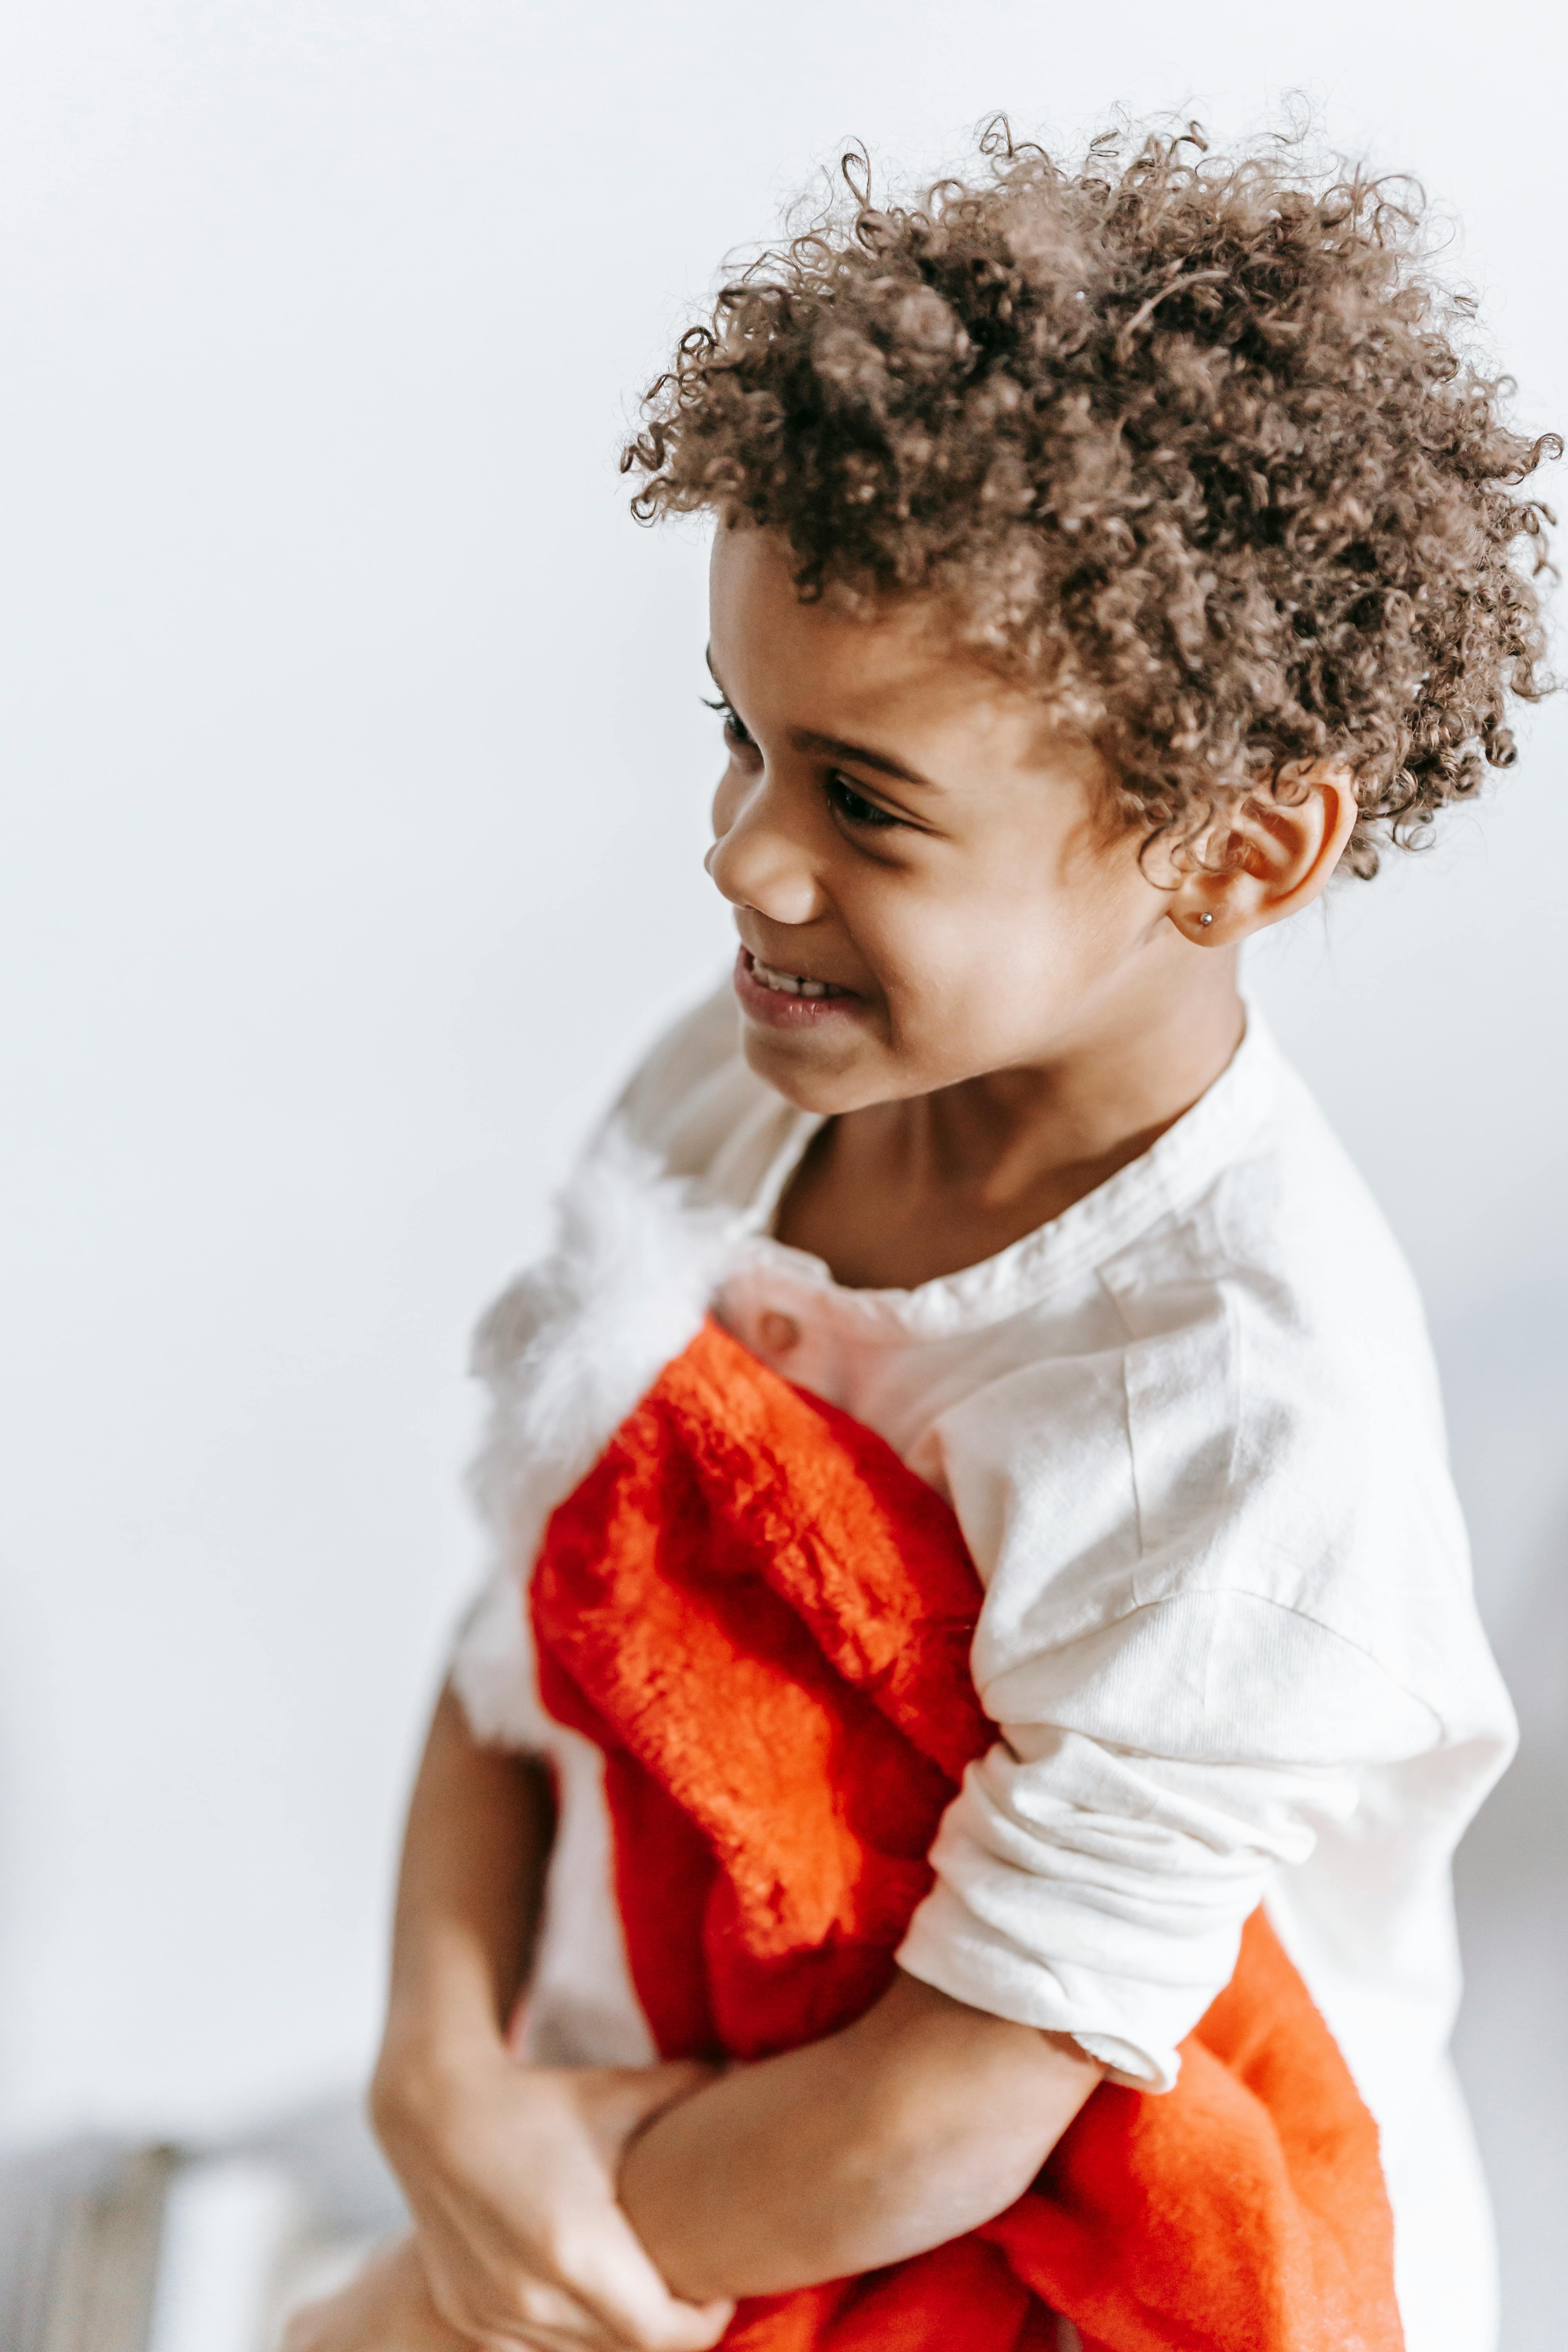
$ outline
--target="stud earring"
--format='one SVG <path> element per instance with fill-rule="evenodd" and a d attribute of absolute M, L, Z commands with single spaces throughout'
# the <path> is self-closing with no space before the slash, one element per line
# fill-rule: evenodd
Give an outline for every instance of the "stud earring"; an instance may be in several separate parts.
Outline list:
<path fill-rule="evenodd" d="M 1215 919 L 1212 913 L 1205 912 L 1198 915 L 1195 919 L 1199 928 L 1206 928 L 1212 925 Z"/>

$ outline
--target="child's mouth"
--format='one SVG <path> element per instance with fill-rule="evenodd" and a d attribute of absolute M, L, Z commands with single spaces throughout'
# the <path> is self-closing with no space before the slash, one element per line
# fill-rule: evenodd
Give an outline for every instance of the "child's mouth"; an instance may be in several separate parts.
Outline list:
<path fill-rule="evenodd" d="M 763 986 L 777 992 L 814 999 L 836 995 L 841 996 L 849 992 L 837 984 L 783 971 L 763 962 L 750 951 L 742 949 L 742 953 L 752 976 Z"/>
<path fill-rule="evenodd" d="M 839 985 L 767 964 L 742 946 L 738 953 L 733 978 L 734 990 L 745 1013 L 773 1026 L 795 1027 L 849 1011 L 858 1001 L 854 992 Z"/>

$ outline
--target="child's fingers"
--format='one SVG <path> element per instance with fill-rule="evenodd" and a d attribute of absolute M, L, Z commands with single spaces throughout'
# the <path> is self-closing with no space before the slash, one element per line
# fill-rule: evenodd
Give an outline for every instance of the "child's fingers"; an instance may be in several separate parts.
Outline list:
<path fill-rule="evenodd" d="M 627 2144 L 660 2113 L 681 2103 L 717 2079 L 719 2070 L 695 2061 L 680 2061 L 640 2068 L 582 2070 L 576 2089 L 579 2112 L 611 2177 L 617 2175 Z"/>
<path fill-rule="evenodd" d="M 610 2331 L 617 2345 L 635 2352 L 705 2352 L 721 2338 L 732 2315 L 733 2304 L 717 2302 L 698 2307 L 675 2299 L 628 2224 L 617 2214 L 595 2231 L 592 2243 L 574 2261 L 570 2249 L 563 2249 L 562 2275 L 570 2279 L 571 2291 Z"/>
<path fill-rule="evenodd" d="M 695 2094 L 717 2079 L 719 2069 L 697 2061 L 673 2061 L 639 2068 L 592 2070 L 592 2095 L 604 2120 L 628 2136 L 665 2109 Z"/>
<path fill-rule="evenodd" d="M 597 2245 L 591 2254 L 575 2255 L 564 2246 L 551 2265 L 554 2278 L 515 2273 L 477 2287 L 472 2278 L 454 2277 L 432 2263 L 430 2285 L 435 2307 L 470 2351 L 511 2352 L 520 2346 L 544 2347 L 544 2352 L 705 2352 L 721 2337 L 732 2310 L 730 2305 L 692 2307 L 673 2298 L 621 2217 L 614 2213 L 600 2220 L 601 2239 L 626 2238 L 626 2247 Z M 301 2346 L 288 2352 L 315 2352 L 315 2347 Z"/>
<path fill-rule="evenodd" d="M 434 2305 L 460 2335 L 466 2352 L 515 2352 L 518 2347 L 539 2347 L 539 2352 L 704 2352 L 727 2325 L 727 2307 L 711 2328 L 659 2330 L 663 2316 L 688 2309 L 673 2302 L 659 2277 L 637 2247 L 637 2276 L 628 2284 L 617 2275 L 614 2255 L 573 2266 L 563 2250 L 555 2279 L 518 2273 L 502 2284 L 492 2281 L 476 2293 L 471 2283 L 458 2284 L 438 2273 L 429 2282 Z M 607 2231 L 626 2229 L 617 2216 L 602 2225 Z"/>
<path fill-rule="evenodd" d="M 624 2352 L 623 2345 L 598 2318 L 572 2295 L 543 2282 L 533 2282 L 519 2295 L 516 2314 L 508 2323 L 476 2333 L 464 2332 L 465 2352 L 509 2352 L 526 2347 L 529 2352 Z"/>
<path fill-rule="evenodd" d="M 466 2352 L 704 2352 L 719 2339 L 729 2321 L 730 2305 L 702 2315 L 708 2323 L 699 2333 L 660 2334 L 657 2318 L 641 2325 L 626 2315 L 618 2325 L 570 2293 L 535 2281 L 519 2297 L 516 2316 L 506 2325 L 462 2334 Z M 677 2314 L 689 2310 L 664 2296 L 665 2303 Z M 314 2352 L 314 2347 L 303 2346 L 299 2352 Z"/>
<path fill-rule="evenodd" d="M 521 2276 L 509 2281 L 500 2292 L 447 2294 L 433 2281 L 432 2297 L 447 2321 L 458 2330 L 467 2352 L 515 2352 L 515 2347 L 541 2347 L 541 2352 L 625 2352 L 625 2344 L 586 2304 L 567 2288 L 539 2277 Z"/>

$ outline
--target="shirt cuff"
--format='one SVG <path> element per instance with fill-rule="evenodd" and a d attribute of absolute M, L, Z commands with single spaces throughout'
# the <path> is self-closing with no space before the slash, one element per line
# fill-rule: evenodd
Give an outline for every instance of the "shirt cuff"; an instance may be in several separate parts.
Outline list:
<path fill-rule="evenodd" d="M 1180 2055 L 1173 2040 L 1151 2038 L 1145 2024 L 1138 2040 L 1109 2029 L 1114 2007 L 1103 1984 L 1076 1988 L 1067 1980 L 1074 1972 L 1049 1967 L 999 1936 L 978 1933 L 973 1916 L 949 1888 L 940 1883 L 917 1911 L 895 1958 L 901 1970 L 968 2006 L 1043 2031 L 1066 2035 L 1104 2067 L 1109 2080 L 1148 2093 L 1173 2089 L 1180 2072 Z"/>
<path fill-rule="evenodd" d="M 969 1769 L 930 1853 L 938 1882 L 916 1912 L 896 1958 L 904 1970 L 970 2006 L 1075 2040 L 1121 2082 L 1145 2091 L 1170 2089 L 1179 2074 L 1178 2046 L 1234 1974 L 1243 1927 L 1278 1864 L 1305 1860 L 1316 1838 L 1308 1810 L 1341 1811 L 1345 1798 L 1334 1777 L 1245 1766 L 1195 1765 L 1108 1747 L 1078 1733 L 1031 1734 L 1038 1753 L 1026 1759 L 1005 1739 Z"/>

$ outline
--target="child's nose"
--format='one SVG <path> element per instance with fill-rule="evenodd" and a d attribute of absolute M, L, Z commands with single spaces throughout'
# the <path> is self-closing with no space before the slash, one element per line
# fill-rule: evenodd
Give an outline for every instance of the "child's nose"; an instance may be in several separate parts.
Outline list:
<path fill-rule="evenodd" d="M 705 856 L 705 867 L 726 899 L 737 908 L 748 908 L 782 926 L 797 926 L 815 920 L 823 911 L 825 901 L 807 845 L 794 837 L 768 809 L 766 793 L 757 793 L 735 813 Z"/>

